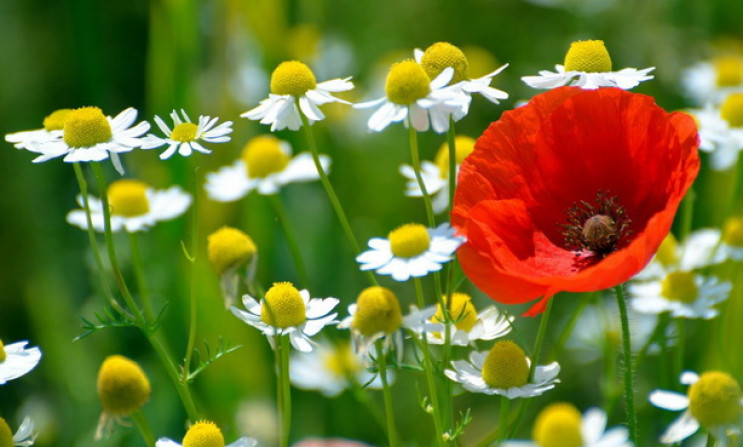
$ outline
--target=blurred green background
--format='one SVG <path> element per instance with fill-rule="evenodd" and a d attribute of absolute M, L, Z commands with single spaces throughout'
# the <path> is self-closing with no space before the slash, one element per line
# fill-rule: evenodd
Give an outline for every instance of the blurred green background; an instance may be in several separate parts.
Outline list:
<path fill-rule="evenodd" d="M 0 81 L 0 134 L 36 128 L 53 109 L 95 105 L 111 116 L 131 105 L 140 111 L 140 120 L 168 114 L 174 108 L 185 108 L 193 119 L 201 113 L 235 121 L 232 143 L 213 145 L 213 154 L 159 161 L 156 150 L 125 155 L 127 174 L 161 188 L 174 184 L 191 187 L 190 162 L 199 166 L 197 177 L 234 161 L 246 140 L 269 129 L 238 117 L 265 96 L 271 70 L 284 59 L 307 61 L 321 80 L 352 75 L 358 88 L 345 97 L 354 102 L 379 96 L 389 63 L 411 56 L 413 50 L 444 40 L 466 49 L 476 77 L 508 61 L 510 65 L 493 83 L 510 94 L 510 99 L 497 106 L 475 97 L 470 115 L 457 126 L 457 132 L 475 137 L 504 111 L 535 94 L 519 78 L 561 63 L 571 40 L 604 39 L 616 68 L 656 66 L 655 80 L 640 85 L 635 91 L 653 95 L 667 111 L 688 106 L 679 87 L 679 70 L 714 54 L 715 47 L 740 40 L 743 2 L 724 0 L 541 0 L 542 5 L 520 0 L 441 1 L 251 0 L 192 1 L 1 0 L 0 53 L 4 58 Z M 96 370 L 107 355 L 120 353 L 139 361 L 151 379 L 154 394 L 145 411 L 156 435 L 182 439 L 184 414 L 172 385 L 141 334 L 136 329 L 109 329 L 75 342 L 71 341 L 82 332 L 80 315 L 91 318 L 102 306 L 86 234 L 64 222 L 78 191 L 72 167 L 59 159 L 32 165 L 32 154 L 5 144 L 0 153 L 0 250 L 0 338 L 6 343 L 27 339 L 45 354 L 36 371 L 0 387 L 0 413 L 15 428 L 25 414 L 33 415 L 40 433 L 37 445 L 91 446 L 100 410 L 95 390 Z M 260 250 L 259 278 L 264 284 L 296 278 L 289 253 L 267 198 L 253 194 L 238 203 L 220 204 L 200 198 L 197 288 L 199 318 L 198 339 L 216 343 L 219 335 L 243 347 L 210 367 L 192 386 L 203 414 L 223 427 L 228 444 L 240 434 L 264 436 L 256 431 L 270 427 L 275 389 L 271 353 L 264 337 L 224 310 L 217 278 L 204 258 L 205 237 L 224 223 L 241 228 L 253 237 Z M 380 134 L 369 134 L 364 125 L 369 113 L 338 106 L 326 106 L 327 120 L 314 126 L 320 150 L 333 158 L 331 178 L 360 241 L 385 234 L 399 224 L 424 219 L 420 201 L 403 197 L 404 180 L 396 170 L 410 159 L 406 130 L 395 124 Z M 365 283 L 319 182 L 285 187 L 281 195 L 299 238 L 310 275 L 312 297 L 339 296 L 342 316 Z M 186 348 L 190 276 L 179 242 L 188 240 L 189 216 L 156 226 L 142 237 L 147 273 L 157 306 L 169 303 L 164 333 L 178 357 Z M 384 433 L 348 393 L 330 401 L 313 392 L 295 390 L 293 440 L 312 435 L 352 437 L 383 446 Z M 712 323 L 690 322 L 687 358 L 691 368 L 723 367 L 722 357 L 741 379 L 740 285 L 722 318 Z M 735 175 L 703 171 L 698 182 L 694 227 L 720 225 L 733 204 Z M 564 364 L 563 383 L 546 399 L 572 401 L 581 408 L 604 404 L 595 377 L 604 370 L 601 362 L 575 369 Z M 648 406 L 643 397 L 651 389 L 676 383 L 675 377 L 658 384 L 655 376 L 639 372 L 638 394 L 643 439 L 650 443 L 673 417 Z M 476 409 L 464 446 L 497 426 L 495 399 L 470 395 L 454 398 L 457 409 Z M 403 441 L 430 440 L 431 423 L 414 398 L 396 401 Z M 557 334 L 580 300 L 560 296 L 550 334 Z M 100 446 L 143 445 L 134 429 L 120 429 Z M 445 137 L 430 132 L 420 136 L 422 159 L 431 159 Z M 398 293 L 405 308 L 414 301 L 412 286 L 380 279 Z M 516 322 L 528 347 L 532 344 L 538 320 L 520 319 Z M 296 152 L 306 150 L 303 135 L 284 131 L 277 135 L 291 142 Z M 414 376 L 401 378 L 400 389 L 419 380 Z M 614 408 L 611 422 L 621 421 L 623 410 Z M 119 251 L 128 270 L 125 238 Z M 489 302 L 476 294 L 478 308 Z M 728 264 L 726 274 L 736 274 L 735 267 Z M 528 423 L 522 426 L 522 437 L 528 436 Z"/>

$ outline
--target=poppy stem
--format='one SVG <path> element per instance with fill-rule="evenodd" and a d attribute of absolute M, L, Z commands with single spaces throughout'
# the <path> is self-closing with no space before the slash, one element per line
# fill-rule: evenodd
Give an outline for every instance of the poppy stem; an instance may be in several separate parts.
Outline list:
<path fill-rule="evenodd" d="M 387 430 L 388 439 L 390 447 L 396 447 L 398 444 L 397 433 L 395 425 L 394 411 L 392 403 L 391 387 L 388 381 L 387 374 L 386 353 L 384 349 L 384 339 L 380 339 L 376 341 L 377 360 L 378 366 L 381 382 L 382 380 L 384 403 L 385 407 Z"/>
<path fill-rule="evenodd" d="M 620 316 L 622 331 L 622 336 L 624 369 L 625 401 L 627 419 L 627 424 L 629 429 L 631 442 L 636 442 L 637 436 L 637 422 L 634 402 L 632 356 L 629 327 L 629 323 L 624 291 L 621 284 L 614 288 Z"/>

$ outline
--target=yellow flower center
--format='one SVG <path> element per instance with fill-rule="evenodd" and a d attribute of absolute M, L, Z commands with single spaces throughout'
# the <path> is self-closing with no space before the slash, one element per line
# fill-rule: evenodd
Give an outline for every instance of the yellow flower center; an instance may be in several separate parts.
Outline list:
<path fill-rule="evenodd" d="M 225 442 L 220 429 L 212 421 L 198 421 L 189 428 L 183 439 L 182 447 L 225 447 Z"/>
<path fill-rule="evenodd" d="M 395 294 L 390 290 L 384 287 L 377 286 L 373 286 L 363 290 L 359 295 L 356 302 L 357 308 L 352 323 L 352 327 L 363 335 L 368 337 L 381 332 L 389 334 L 399 329 L 402 324 L 402 315 L 399 301 Z"/>
<path fill-rule="evenodd" d="M 137 363 L 125 357 L 118 355 L 114 355 L 106 358 L 100 368 L 97 381 L 97 390 L 104 412 L 110 415 L 121 416 L 129 414 L 139 409 L 148 401 L 150 394 L 150 383 L 146 376 Z"/>
<path fill-rule="evenodd" d="M 210 262 L 219 275 L 232 268 L 245 264 L 251 260 L 257 251 L 257 247 L 251 238 L 243 232 L 234 228 L 224 226 L 207 237 L 207 255 Z"/>
<path fill-rule="evenodd" d="M 456 292 L 452 294 L 451 304 L 448 301 L 448 296 L 444 295 L 443 299 L 447 306 L 450 318 L 454 321 L 457 329 L 469 332 L 477 321 L 477 312 L 471 301 L 471 297 L 465 293 Z M 436 312 L 432 318 L 432 321 L 444 323 L 445 319 L 442 308 L 439 303 Z"/>
<path fill-rule="evenodd" d="M 482 371 L 483 380 L 491 387 L 501 389 L 507 389 L 513 387 L 519 387 L 526 384 L 529 376 L 529 366 L 524 351 L 517 345 L 511 341 L 506 340 L 498 342 L 492 347 L 485 360 Z"/>
<path fill-rule="evenodd" d="M 677 249 L 678 245 L 676 239 L 673 234 L 669 232 L 659 247 L 655 256 L 657 261 L 661 263 L 662 265 L 667 266 L 675 265 L 679 261 L 677 253 Z"/>
<path fill-rule="evenodd" d="M 149 204 L 146 193 L 148 186 L 141 181 L 129 179 L 121 179 L 113 182 L 109 185 L 107 195 L 112 214 L 127 217 L 141 216 L 149 212 Z"/>
<path fill-rule="evenodd" d="M 13 438 L 13 434 L 10 428 L 4 418 L 0 417 L 0 447 L 13 447 L 15 443 L 14 444 Z"/>
<path fill-rule="evenodd" d="M 109 141 L 112 136 L 112 131 L 108 120 L 103 114 L 100 108 L 94 107 L 83 107 L 71 111 L 67 114 L 63 124 L 63 138 L 68 147 L 81 148 L 91 147 L 97 144 Z"/>
<path fill-rule="evenodd" d="M 737 128 L 739 127 L 743 127 L 743 93 L 731 93 L 725 100 L 721 106 L 720 113 L 723 119 L 728 122 L 729 126 Z"/>
<path fill-rule="evenodd" d="M 691 386 L 688 392 L 690 413 L 703 425 L 708 428 L 720 425 L 735 423 L 740 417 L 743 410 L 741 406 L 741 390 L 736 380 L 726 373 L 717 371 L 710 371 L 701 375 L 698 381 Z"/>
<path fill-rule="evenodd" d="M 327 370 L 331 372 L 335 376 L 339 378 L 346 378 L 355 375 L 361 369 L 361 365 L 358 359 L 351 349 L 350 344 L 343 342 L 335 346 L 333 350 L 326 353 L 323 358 L 323 363 Z"/>
<path fill-rule="evenodd" d="M 661 283 L 661 295 L 668 300 L 679 301 L 686 303 L 692 303 L 699 297 L 699 291 L 695 281 L 694 273 L 678 271 L 667 274 Z"/>
<path fill-rule="evenodd" d="M 261 303 L 261 319 L 264 323 L 277 328 L 286 328 L 300 325 L 306 321 L 306 305 L 299 292 L 290 282 L 279 282 L 274 284 L 265 294 L 265 296 Z"/>
<path fill-rule="evenodd" d="M 180 142 L 191 142 L 197 140 L 197 135 L 198 127 L 196 124 L 188 122 L 184 122 L 175 126 L 171 134 L 170 139 Z"/>
<path fill-rule="evenodd" d="M 450 67 L 454 68 L 454 74 L 450 84 L 453 84 L 463 80 L 468 79 L 468 62 L 466 56 L 458 47 L 446 42 L 437 42 L 426 49 L 421 59 L 420 64 L 423 68 L 430 79 L 436 78 L 445 68 Z"/>
<path fill-rule="evenodd" d="M 566 71 L 597 72 L 610 72 L 612 67 L 611 59 L 603 41 L 599 40 L 589 40 L 585 41 L 580 41 L 572 42 L 564 61 L 564 67 Z"/>
<path fill-rule="evenodd" d="M 7 356 L 7 354 L 4 348 L 4 345 L 2 341 L 0 339 L 0 363 L 4 362 L 6 360 Z"/>
<path fill-rule="evenodd" d="M 532 434 L 535 442 L 541 447 L 581 447 L 583 444 L 581 429 L 581 414 L 574 406 L 568 403 L 553 403 L 544 408 L 539 414 L 535 421 Z"/>
<path fill-rule="evenodd" d="M 290 161 L 290 157 L 281 149 L 281 141 L 277 138 L 270 135 L 263 135 L 251 139 L 244 147 L 241 157 L 246 167 L 248 177 L 253 178 L 264 178 L 271 174 L 283 171 L 288 165 Z"/>
<path fill-rule="evenodd" d="M 730 55 L 732 56 L 723 56 L 716 58 L 713 62 L 716 74 L 716 84 L 720 87 L 730 87 L 739 85 L 743 83 L 743 58 Z"/>
<path fill-rule="evenodd" d="M 392 231 L 388 235 L 388 239 L 390 243 L 390 248 L 393 255 L 400 258 L 411 258 L 419 255 L 425 252 L 430 247 L 430 237 L 425 226 L 411 223 L 403 225 Z"/>
<path fill-rule="evenodd" d="M 43 122 L 43 126 L 45 130 L 49 131 L 58 130 L 63 130 L 65 120 L 67 116 L 73 109 L 58 109 L 51 113 L 51 114 L 44 118 Z"/>
<path fill-rule="evenodd" d="M 456 165 L 461 165 L 465 158 L 474 151 L 475 140 L 473 138 L 465 136 L 455 136 L 455 159 Z M 434 161 L 440 172 L 440 178 L 445 179 L 449 178 L 449 147 L 447 141 L 440 146 L 440 148 L 435 157 Z"/>
<path fill-rule="evenodd" d="M 273 72 L 271 76 L 270 85 L 271 92 L 277 95 L 282 95 L 303 96 L 307 91 L 316 88 L 316 79 L 313 73 L 309 67 L 303 63 L 298 61 L 287 61 L 281 63 Z"/>
<path fill-rule="evenodd" d="M 392 65 L 386 79 L 385 89 L 387 98 L 394 103 L 402 105 L 410 105 L 427 96 L 430 92 L 430 79 L 423 68 L 413 60 L 406 60 Z"/>
<path fill-rule="evenodd" d="M 743 217 L 731 217 L 725 222 L 722 239 L 727 244 L 734 247 L 743 247 Z"/>

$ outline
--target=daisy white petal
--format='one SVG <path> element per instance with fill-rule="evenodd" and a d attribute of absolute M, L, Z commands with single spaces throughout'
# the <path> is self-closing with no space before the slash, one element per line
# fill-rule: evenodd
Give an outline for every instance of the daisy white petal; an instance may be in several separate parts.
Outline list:
<path fill-rule="evenodd" d="M 40 349 L 37 347 L 26 348 L 27 340 L 6 345 L 2 348 L 5 353 L 5 359 L 0 364 L 0 385 L 4 384 L 9 381 L 22 376 L 34 369 L 39 362 L 42 355 Z"/>

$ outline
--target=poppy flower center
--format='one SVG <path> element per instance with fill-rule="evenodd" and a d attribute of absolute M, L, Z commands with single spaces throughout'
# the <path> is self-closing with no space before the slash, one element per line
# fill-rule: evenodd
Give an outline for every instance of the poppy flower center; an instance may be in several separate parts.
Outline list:
<path fill-rule="evenodd" d="M 721 106 L 720 113 L 721 117 L 732 127 L 738 128 L 743 126 L 743 93 L 731 93 L 726 99 Z"/>
<path fill-rule="evenodd" d="M 501 341 L 494 344 L 487 356 L 483 364 L 482 375 L 483 380 L 491 387 L 501 389 L 505 389 L 522 386 L 526 384 L 529 376 L 529 366 L 524 351 L 517 345 L 511 341 Z"/>
<path fill-rule="evenodd" d="M 679 261 L 677 252 L 678 250 L 678 244 L 673 234 L 669 232 L 667 236 L 664 239 L 655 255 L 655 259 L 663 265 L 668 266 L 675 265 Z"/>
<path fill-rule="evenodd" d="M 297 97 L 303 95 L 309 90 L 316 88 L 316 79 L 310 68 L 304 63 L 297 61 L 287 61 L 282 63 L 272 72 L 270 83 L 270 88 L 271 92 L 277 95 L 289 95 Z"/>
<path fill-rule="evenodd" d="M 475 140 L 466 136 L 455 136 L 455 161 L 457 166 L 461 165 L 465 158 L 474 151 Z M 439 168 L 440 178 L 444 179 L 448 179 L 449 175 L 449 147 L 447 141 L 441 145 L 441 146 L 435 157 L 434 161 L 437 167 Z"/>
<path fill-rule="evenodd" d="M 306 305 L 299 292 L 291 283 L 287 282 L 275 283 L 265 294 L 265 296 L 261 303 L 261 319 L 264 323 L 277 328 L 286 328 L 300 325 L 306 321 Z"/>
<path fill-rule="evenodd" d="M 410 105 L 427 96 L 430 92 L 430 79 L 423 68 L 413 60 L 407 60 L 393 64 L 386 79 L 385 90 L 387 98 L 392 102 L 401 105 Z"/>
<path fill-rule="evenodd" d="M 388 239 L 390 243 L 390 248 L 393 255 L 400 258 L 411 258 L 423 254 L 430 247 L 430 237 L 426 228 L 420 224 L 406 224 L 392 231 L 388 235 Z"/>
<path fill-rule="evenodd" d="M 109 141 L 112 136 L 112 131 L 108 120 L 103 114 L 100 108 L 94 107 L 83 107 L 69 112 L 66 116 L 63 126 L 63 139 L 68 146 L 73 148 L 90 147 Z"/>
<path fill-rule="evenodd" d="M 197 136 L 198 127 L 195 123 L 185 122 L 176 125 L 171 134 L 171 139 L 180 142 L 188 142 L 195 141 Z"/>
<path fill-rule="evenodd" d="M 113 355 L 106 358 L 100 368 L 97 381 L 97 390 L 104 412 L 110 415 L 127 415 L 141 408 L 149 398 L 151 389 L 149 381 L 144 373 L 137 363 L 125 357 L 118 355 Z"/>
<path fill-rule="evenodd" d="M 249 178 L 264 178 L 271 174 L 283 171 L 288 165 L 290 161 L 290 157 L 282 150 L 280 140 L 272 136 L 260 136 L 254 138 L 247 143 L 244 148 L 241 157 L 246 167 L 247 173 Z"/>
<path fill-rule="evenodd" d="M 60 109 L 56 110 L 43 119 L 43 126 L 45 130 L 49 131 L 58 130 L 62 130 L 64 126 L 64 121 L 69 113 L 73 109 Z"/>
<path fill-rule="evenodd" d="M 450 318 L 454 321 L 457 329 L 469 332 L 477 321 L 477 313 L 469 295 L 464 293 L 454 292 L 451 297 L 451 303 L 449 303 L 448 296 L 444 295 L 443 299 L 447 306 Z M 445 322 L 445 317 L 441 306 L 437 304 L 437 310 L 431 320 L 440 324 Z"/>
<path fill-rule="evenodd" d="M 583 441 L 581 430 L 581 414 L 573 405 L 566 403 L 554 403 L 544 408 L 540 413 L 536 419 L 533 430 L 533 438 L 540 447 L 582 447 Z"/>
<path fill-rule="evenodd" d="M 13 447 L 14 445 L 13 434 L 10 428 L 4 418 L 0 417 L 0 447 Z"/>
<path fill-rule="evenodd" d="M 389 334 L 399 329 L 402 324 L 402 316 L 398 298 L 392 291 L 386 288 L 377 286 L 373 286 L 363 290 L 357 299 L 356 303 L 357 307 L 352 324 L 352 327 L 358 331 L 363 335 L 368 337 L 378 333 L 382 333 Z"/>
<path fill-rule="evenodd" d="M 619 205 L 617 197 L 610 197 L 602 191 L 598 191 L 595 205 L 585 201 L 574 204 L 570 209 L 566 211 L 568 224 L 563 224 L 565 229 L 564 234 L 567 248 L 574 250 L 587 250 L 597 257 L 602 258 L 618 249 L 624 235 L 628 234 L 627 229 L 631 222 L 626 215 L 625 209 Z"/>
<path fill-rule="evenodd" d="M 257 247 L 251 238 L 240 230 L 224 226 L 207 237 L 207 253 L 209 261 L 220 275 L 229 269 L 235 267 L 245 264 L 253 258 L 257 251 Z"/>
<path fill-rule="evenodd" d="M 467 79 L 468 64 L 467 59 L 463 52 L 457 47 L 447 42 L 437 42 L 427 48 L 421 58 L 420 64 L 423 68 L 430 79 L 436 78 L 445 68 L 450 67 L 454 68 L 454 73 L 451 84 Z"/>
<path fill-rule="evenodd" d="M 722 87 L 730 87 L 740 85 L 743 81 L 743 59 L 735 56 L 723 56 L 715 59 L 713 63 L 715 69 L 717 86 Z"/>
<path fill-rule="evenodd" d="M 679 301 L 685 303 L 693 303 L 698 298 L 699 294 L 698 286 L 696 284 L 694 274 L 690 272 L 684 272 L 679 271 L 670 273 L 661 281 L 661 295 L 668 300 Z"/>
<path fill-rule="evenodd" d="M 590 73 L 595 72 L 610 72 L 612 67 L 611 59 L 603 41 L 599 40 L 589 40 L 585 41 L 578 41 L 572 42 L 564 61 L 564 67 L 566 71 L 577 71 Z"/>
<path fill-rule="evenodd" d="M 355 375 L 360 369 L 360 364 L 357 358 L 346 342 L 337 346 L 331 351 L 326 353 L 323 358 L 323 363 L 327 370 L 340 379 Z"/>
<path fill-rule="evenodd" d="M 722 240 L 728 245 L 734 247 L 743 247 L 743 217 L 734 217 L 729 219 L 725 222 Z"/>
<path fill-rule="evenodd" d="M 213 422 L 207 421 L 199 421 L 192 425 L 188 430 L 182 442 L 182 447 L 225 447 L 225 442 L 221 430 Z"/>
<path fill-rule="evenodd" d="M 735 423 L 740 417 L 743 408 L 740 403 L 741 397 L 741 389 L 736 380 L 727 373 L 716 371 L 711 371 L 702 374 L 697 382 L 691 385 L 688 392 L 690 413 L 703 425 L 708 428 L 720 425 Z"/>
<path fill-rule="evenodd" d="M 129 179 L 121 179 L 113 182 L 109 185 L 107 195 L 112 214 L 127 217 L 141 216 L 149 212 L 149 204 L 146 193 L 148 186 L 144 183 L 140 181 Z"/>

